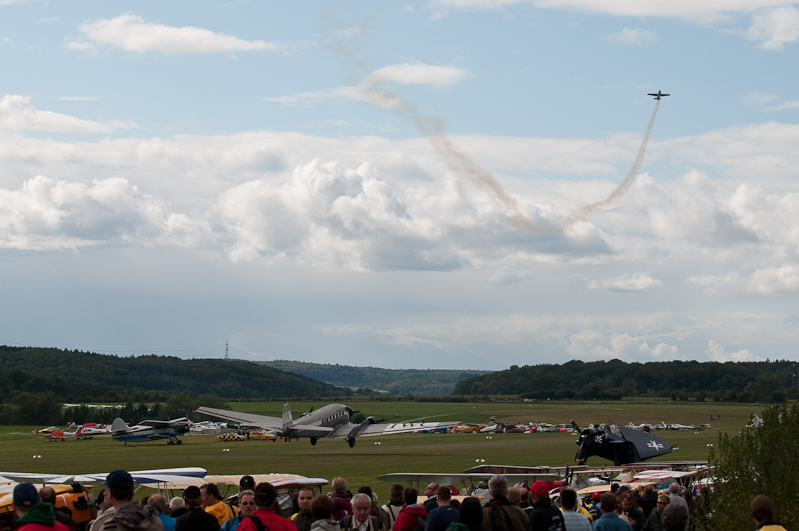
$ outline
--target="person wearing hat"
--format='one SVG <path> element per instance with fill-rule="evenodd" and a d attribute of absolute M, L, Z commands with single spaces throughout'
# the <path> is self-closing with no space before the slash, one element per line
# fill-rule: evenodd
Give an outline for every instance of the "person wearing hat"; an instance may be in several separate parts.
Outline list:
<path fill-rule="evenodd" d="M 600 504 L 601 492 L 594 492 L 592 495 L 592 505 L 588 509 L 593 521 L 595 521 L 600 518 L 602 513 L 600 508 Z"/>
<path fill-rule="evenodd" d="M 529 514 L 529 520 L 532 531 L 565 531 L 564 519 L 562 513 L 556 506 L 552 504 L 549 495 L 549 489 L 545 482 L 539 480 L 533 483 L 530 488 L 533 509 Z"/>
<path fill-rule="evenodd" d="M 134 482 L 132 476 L 124 470 L 116 470 L 108 474 L 104 483 L 107 488 L 107 498 L 114 510 L 112 515 L 104 523 L 101 528 L 96 526 L 91 527 L 93 531 L 118 531 L 134 529 L 138 531 L 163 531 L 164 528 L 157 510 L 149 506 L 143 506 L 133 501 L 134 489 Z"/>
<path fill-rule="evenodd" d="M 489 491 L 491 499 L 483 509 L 483 524 L 493 531 L 515 530 L 524 531 L 530 531 L 530 523 L 524 511 L 507 500 L 508 482 L 504 476 L 498 475 L 494 475 L 489 481 Z"/>
<path fill-rule="evenodd" d="M 253 477 L 249 475 L 243 475 L 240 480 L 238 490 L 238 496 L 232 497 L 226 502 L 228 505 L 234 509 L 234 513 L 238 515 L 239 506 L 239 502 L 242 492 L 246 490 L 253 491 L 255 487 L 255 482 Z"/>
<path fill-rule="evenodd" d="M 16 523 L 16 530 L 30 531 L 49 531 L 53 530 L 60 531 L 68 531 L 68 528 L 56 520 L 54 509 L 52 504 L 41 501 L 38 493 L 35 487 L 29 483 L 20 483 L 13 489 L 12 507 L 17 518 Z"/>
<path fill-rule="evenodd" d="M 193 486 L 189 486 L 184 491 L 183 496 L 187 510 L 176 522 L 175 531 L 218 531 L 220 526 L 216 518 L 212 515 L 205 512 L 201 507 L 201 493 L 200 488 Z"/>

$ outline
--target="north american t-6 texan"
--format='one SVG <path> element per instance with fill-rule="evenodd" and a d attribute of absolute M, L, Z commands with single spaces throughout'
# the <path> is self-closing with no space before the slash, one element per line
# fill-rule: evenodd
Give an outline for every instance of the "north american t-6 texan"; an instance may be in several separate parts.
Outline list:
<path fill-rule="evenodd" d="M 200 407 L 195 411 L 211 416 L 229 421 L 237 422 L 248 427 L 270 430 L 288 441 L 292 438 L 309 437 L 311 444 L 315 445 L 320 438 L 346 439 L 350 447 L 354 446 L 356 437 L 360 437 L 418 432 L 441 429 L 458 425 L 461 422 L 434 422 L 377 424 L 381 422 L 374 416 L 367 417 L 363 422 L 357 424 L 349 422 L 354 413 L 350 407 L 340 404 L 330 404 L 304 414 L 294 421 L 288 402 L 284 405 L 282 418 L 237 412 L 206 407 Z"/>
<path fill-rule="evenodd" d="M 648 93 L 647 95 L 653 96 L 655 98 L 653 99 L 659 100 L 663 97 L 666 97 L 671 95 L 669 94 L 663 94 L 659 89 L 658 93 Z"/>

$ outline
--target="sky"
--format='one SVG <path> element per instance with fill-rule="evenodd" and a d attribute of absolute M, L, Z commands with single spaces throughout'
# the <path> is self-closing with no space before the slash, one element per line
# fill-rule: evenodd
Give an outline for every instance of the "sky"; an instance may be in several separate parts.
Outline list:
<path fill-rule="evenodd" d="M 620 359 L 626 361 L 799 359 L 799 3 L 788 0 L 720 0 L 653 2 L 634 0 L 475 0 L 255 2 L 67 2 L 0 0 L 0 344 L 66 348 L 121 355 L 160 354 L 192 358 L 223 357 L 227 340 L 231 357 L 250 360 L 282 359 L 395 368 L 452 368 L 501 370 L 513 365 Z M 671 95 L 658 101 L 646 94 L 660 90 Z"/>

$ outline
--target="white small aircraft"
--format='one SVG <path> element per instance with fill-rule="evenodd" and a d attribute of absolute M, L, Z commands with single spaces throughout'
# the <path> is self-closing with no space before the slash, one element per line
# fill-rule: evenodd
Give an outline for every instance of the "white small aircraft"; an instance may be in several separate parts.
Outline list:
<path fill-rule="evenodd" d="M 203 478 L 208 474 L 206 469 L 198 467 L 185 467 L 178 468 L 132 471 L 128 471 L 135 482 L 140 484 L 165 483 L 176 482 L 194 478 Z M 109 473 L 83 474 L 59 474 L 4 472 L 0 472 L 0 476 L 13 481 L 50 484 L 62 484 L 75 482 L 88 483 L 104 481 Z"/>
<path fill-rule="evenodd" d="M 339 404 L 330 404 L 304 414 L 296 420 L 293 419 L 289 404 L 284 405 L 282 418 L 236 412 L 199 406 L 197 412 L 256 428 L 271 430 L 288 441 L 292 438 L 309 437 L 312 445 L 316 444 L 319 438 L 347 439 L 350 447 L 354 446 L 356 437 L 418 432 L 440 428 L 446 428 L 458 425 L 461 422 L 434 422 L 379 424 L 379 420 L 373 416 L 366 418 L 362 423 L 356 424 L 349 422 L 354 413 L 350 407 Z"/>

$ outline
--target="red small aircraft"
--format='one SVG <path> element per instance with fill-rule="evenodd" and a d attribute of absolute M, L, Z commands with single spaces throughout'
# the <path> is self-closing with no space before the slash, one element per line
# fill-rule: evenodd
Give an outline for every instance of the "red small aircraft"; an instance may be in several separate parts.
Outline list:
<path fill-rule="evenodd" d="M 81 439 L 83 427 L 81 426 L 74 432 L 67 432 L 60 430 L 55 430 L 50 433 L 44 434 L 45 439 L 49 442 L 58 440 L 62 441 L 74 438 Z"/>

